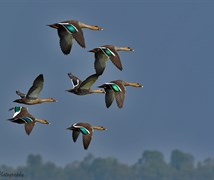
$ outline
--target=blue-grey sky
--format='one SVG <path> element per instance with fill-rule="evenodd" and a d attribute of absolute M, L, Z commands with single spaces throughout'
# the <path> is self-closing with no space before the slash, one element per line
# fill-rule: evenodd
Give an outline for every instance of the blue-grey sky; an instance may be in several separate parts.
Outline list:
<path fill-rule="evenodd" d="M 182 1 L 178 0 L 170 1 L 107 1 L 103 3 L 99 1 L 81 1 L 77 2 L 71 1 L 32 1 L 22 0 L 18 1 L 0 1 L 0 20 L 1 24 L 0 35 L 1 52 L 0 71 L 1 88 L 0 129 L 0 164 L 16 165 L 25 163 L 26 157 L 29 153 L 40 154 L 46 159 L 63 165 L 75 160 L 81 160 L 89 153 L 102 157 L 114 156 L 123 162 L 132 164 L 139 158 L 144 150 L 159 150 L 168 158 L 172 149 L 178 149 L 191 153 L 199 160 L 209 156 L 214 157 L 213 129 L 214 125 L 213 103 L 214 99 L 214 56 L 213 52 L 214 42 L 214 25 L 213 21 L 214 13 L 214 3 L 206 1 Z M 66 73 L 71 72 L 80 78 L 84 79 L 95 72 L 93 68 L 94 54 L 87 51 L 93 48 L 105 44 L 113 44 L 119 46 L 130 46 L 136 50 L 132 52 L 119 52 L 124 69 L 120 71 L 109 61 L 104 73 L 93 86 L 93 89 L 105 82 L 118 79 L 134 82 L 138 82 L 144 85 L 144 89 L 128 87 L 123 109 L 118 109 L 115 102 L 108 110 L 105 106 L 104 95 L 96 94 L 84 96 L 77 96 L 64 91 L 72 86 Z M 34 80 L 40 73 L 44 74 L 45 82 L 40 97 L 55 97 L 59 102 L 28 106 L 31 115 L 51 121 L 50 125 L 37 124 L 29 137 L 25 134 L 23 126 L 6 121 L 13 115 L 7 109 L 20 104 L 12 103 L 18 96 L 14 93 L 18 89 L 24 92 L 28 90 Z M 74 41 L 71 55 L 64 56 L 59 47 L 59 40 L 56 30 L 45 25 L 71 19 L 75 19 L 86 23 L 103 27 L 104 31 L 92 31 L 84 28 L 86 46 L 84 50 Z M 108 131 L 96 131 L 88 150 L 83 149 L 81 137 L 73 144 L 71 137 L 71 132 L 64 129 L 76 122 L 88 122 L 94 125 L 102 125 L 107 127 Z"/>

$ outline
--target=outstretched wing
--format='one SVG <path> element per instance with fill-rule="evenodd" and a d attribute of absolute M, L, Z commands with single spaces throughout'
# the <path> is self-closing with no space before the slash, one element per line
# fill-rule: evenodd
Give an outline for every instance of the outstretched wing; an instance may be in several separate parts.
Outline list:
<path fill-rule="evenodd" d="M 80 131 L 78 130 L 73 130 L 72 135 L 73 140 L 75 143 L 80 133 Z"/>
<path fill-rule="evenodd" d="M 75 76 L 71 73 L 68 73 L 68 75 L 70 79 L 73 86 L 73 88 L 77 86 L 81 86 L 80 85 L 82 82 L 79 78 Z"/>
<path fill-rule="evenodd" d="M 92 75 L 91 75 L 84 80 L 80 85 L 80 89 L 87 89 L 87 90 L 91 88 L 91 86 L 95 83 L 99 76 L 100 75 L 94 74 Z"/>
<path fill-rule="evenodd" d="M 113 90 L 111 89 L 105 89 L 106 94 L 105 95 L 105 99 L 106 107 L 109 108 L 113 102 L 114 100 L 115 95 Z"/>
<path fill-rule="evenodd" d="M 58 29 L 58 33 L 60 40 L 60 47 L 62 51 L 65 55 L 67 55 L 71 52 L 72 44 L 72 38 L 73 40 L 72 34 L 67 31 L 63 26 L 60 26 Z"/>
<path fill-rule="evenodd" d="M 28 117 L 33 118 L 33 116 L 28 112 L 26 107 L 19 107 L 21 108 L 19 112 L 15 112 L 13 116 L 14 119 L 21 119 L 25 117 Z"/>
<path fill-rule="evenodd" d="M 25 130 L 27 134 L 27 135 L 31 135 L 30 134 L 32 131 L 35 124 L 35 122 L 29 122 L 31 123 L 26 123 L 25 126 Z"/>
<path fill-rule="evenodd" d="M 104 53 L 105 53 L 116 67 L 120 70 L 122 70 L 122 65 L 119 55 L 115 49 L 114 46 L 109 45 L 105 45 L 102 47 L 101 48 L 103 52 Z"/>
<path fill-rule="evenodd" d="M 44 81 L 44 79 L 43 74 L 41 74 L 34 80 L 33 84 L 29 90 L 26 96 L 26 98 L 34 99 L 38 98 L 41 91 L 43 87 Z"/>
<path fill-rule="evenodd" d="M 112 85 L 111 83 L 111 88 L 114 90 L 116 102 L 118 107 L 121 108 L 123 107 L 123 105 L 125 97 L 125 88 L 121 80 L 114 80 L 116 81 L 111 81 Z"/>
<path fill-rule="evenodd" d="M 78 30 L 76 32 L 72 33 L 72 34 L 74 38 L 81 47 L 85 48 L 86 47 L 85 42 L 85 41 L 82 29 L 81 28 L 78 24 L 79 23 L 73 22 L 70 23 Z"/>
<path fill-rule="evenodd" d="M 110 58 L 110 59 L 115 66 L 120 70 L 124 69 L 122 68 L 122 64 L 118 53 L 117 52 L 114 48 L 111 48 L 111 51 L 115 54 L 108 57 Z"/>
<path fill-rule="evenodd" d="M 83 135 L 83 145 L 85 150 L 87 150 L 88 147 L 91 141 L 92 137 L 92 135 L 90 134 L 86 134 L 88 135 Z"/>
<path fill-rule="evenodd" d="M 115 92 L 115 96 L 116 102 L 118 107 L 121 108 L 123 107 L 124 100 L 125 98 L 125 94 L 122 92 Z"/>
<path fill-rule="evenodd" d="M 17 89 L 16 94 L 22 98 L 25 98 L 26 94 L 23 93 L 18 90 Z"/>
<path fill-rule="evenodd" d="M 108 58 L 107 54 L 106 56 L 101 50 L 99 52 L 98 50 L 95 54 L 95 59 L 94 66 L 96 73 L 96 74 L 101 75 L 102 75 L 105 69 Z"/>

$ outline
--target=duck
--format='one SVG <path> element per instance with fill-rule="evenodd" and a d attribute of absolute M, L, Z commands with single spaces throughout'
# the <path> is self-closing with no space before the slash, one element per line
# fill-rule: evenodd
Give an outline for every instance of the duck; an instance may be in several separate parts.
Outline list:
<path fill-rule="evenodd" d="M 85 42 L 84 35 L 82 30 L 83 28 L 87 28 L 93 30 L 102 30 L 104 29 L 98 26 L 85 24 L 85 23 L 75 20 L 70 20 L 66 21 L 63 21 L 58 23 L 50 24 L 47 26 L 57 29 L 59 38 L 60 38 L 60 45 L 62 52 L 66 55 L 70 54 L 72 48 L 73 40 L 74 38 L 76 41 L 80 46 L 80 47 L 84 48 L 86 47 Z"/>
<path fill-rule="evenodd" d="M 27 135 L 31 135 L 30 134 L 32 131 L 36 122 L 38 122 L 42 124 L 51 124 L 46 120 L 36 118 L 29 113 L 27 108 L 25 107 L 20 106 L 16 106 L 8 110 L 14 110 L 14 114 L 12 118 L 8 119 L 10 121 L 14 123 L 23 124 L 25 125 L 25 131 Z"/>
<path fill-rule="evenodd" d="M 21 97 L 20 99 L 17 99 L 12 102 L 14 102 L 24 104 L 31 105 L 38 104 L 46 102 L 56 102 L 56 99 L 52 98 L 39 98 L 39 95 L 43 87 L 44 81 L 44 79 L 43 74 L 41 74 L 37 76 L 33 83 L 33 84 L 28 91 L 26 95 L 18 90 L 16 92 L 17 95 Z"/>
<path fill-rule="evenodd" d="M 105 69 L 108 59 L 110 59 L 115 66 L 120 70 L 122 71 L 123 68 L 122 65 L 119 54 L 118 55 L 117 51 L 133 51 L 135 50 L 129 47 L 120 47 L 112 45 L 105 45 L 98 47 L 88 51 L 90 52 L 93 52 L 95 55 L 94 67 L 97 75 L 102 75 Z"/>
<path fill-rule="evenodd" d="M 81 131 L 82 134 L 83 140 L 83 145 L 85 150 L 87 150 L 89 145 L 91 141 L 94 130 L 106 130 L 106 128 L 102 126 L 93 126 L 88 123 L 84 122 L 77 122 L 79 123 L 75 123 L 71 125 L 71 126 L 66 129 L 74 131 L 72 133 L 72 138 L 74 142 L 76 142 L 78 137 Z"/>
<path fill-rule="evenodd" d="M 125 88 L 126 86 L 141 87 L 141 88 L 143 87 L 142 85 L 138 83 L 128 82 L 121 80 L 115 80 L 108 83 L 105 83 L 97 87 L 102 88 L 104 88 L 106 94 L 105 95 L 105 103 L 107 108 L 109 108 L 112 104 L 114 100 L 115 97 L 116 101 L 118 108 L 122 108 L 123 106 L 124 101 L 125 97 L 126 90 Z"/>
<path fill-rule="evenodd" d="M 106 92 L 101 89 L 92 90 L 91 87 L 96 81 L 97 80 L 99 76 L 97 74 L 93 74 L 88 77 L 83 81 L 82 81 L 77 77 L 72 74 L 73 73 L 68 73 L 68 75 L 70 79 L 73 86 L 73 89 L 69 89 L 65 91 L 67 91 L 74 94 L 79 95 L 85 95 L 95 93 L 104 93 Z"/>

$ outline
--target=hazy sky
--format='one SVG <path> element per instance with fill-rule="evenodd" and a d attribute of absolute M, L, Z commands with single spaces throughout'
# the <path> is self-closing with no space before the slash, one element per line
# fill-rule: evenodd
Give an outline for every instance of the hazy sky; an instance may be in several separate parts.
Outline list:
<path fill-rule="evenodd" d="M 0 17 L 1 27 L 0 31 L 1 57 L 1 84 L 0 133 L 0 164 L 6 163 L 10 165 L 24 164 L 27 154 L 40 154 L 46 159 L 63 165 L 75 160 L 82 160 L 87 154 L 91 153 L 99 157 L 107 157 L 112 156 L 117 157 L 120 161 L 133 164 L 139 158 L 144 150 L 160 150 L 167 158 L 173 149 L 177 149 L 192 153 L 198 160 L 209 156 L 214 157 L 213 129 L 214 125 L 214 113 L 213 109 L 214 95 L 214 50 L 214 25 L 213 21 L 214 13 L 214 3 L 176 0 L 172 1 L 104 1 L 79 2 L 67 1 L 49 1 L 43 2 L 25 0 L 17 2 L 18 1 L 0 1 Z M 132 52 L 119 52 L 124 69 L 120 71 L 109 61 L 106 70 L 94 85 L 93 88 L 111 80 L 122 79 L 126 81 L 138 82 L 144 85 L 144 89 L 128 87 L 123 109 L 118 109 L 115 102 L 108 110 L 105 106 L 104 95 L 98 94 L 83 96 L 77 96 L 64 91 L 72 86 L 66 73 L 71 72 L 80 78 L 84 79 L 95 72 L 93 68 L 94 54 L 87 51 L 103 44 L 113 44 L 119 46 L 130 46 L 136 50 Z M 44 74 L 45 82 L 40 97 L 55 97 L 59 102 L 28 106 L 29 112 L 36 117 L 49 120 L 52 124 L 48 125 L 36 124 L 30 136 L 26 135 L 23 126 L 6 121 L 13 115 L 8 109 L 19 104 L 12 102 L 19 97 L 14 93 L 18 89 L 24 92 L 28 90 L 34 80 L 40 73 Z M 56 30 L 45 25 L 71 19 L 75 19 L 86 23 L 103 27 L 104 31 L 92 31 L 84 28 L 86 46 L 84 50 L 74 41 L 71 55 L 64 56 L 59 47 L 59 40 Z M 75 144 L 71 138 L 71 132 L 64 129 L 76 122 L 88 122 L 94 125 L 104 125 L 108 131 L 96 131 L 88 150 L 83 149 L 81 137 Z"/>

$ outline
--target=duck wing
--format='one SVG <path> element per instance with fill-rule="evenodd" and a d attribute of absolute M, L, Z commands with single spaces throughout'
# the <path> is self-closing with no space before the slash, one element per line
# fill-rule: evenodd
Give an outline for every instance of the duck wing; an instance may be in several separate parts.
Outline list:
<path fill-rule="evenodd" d="M 33 84 L 29 90 L 26 96 L 26 98 L 29 98 L 34 99 L 38 98 L 41 91 L 43 87 L 44 82 L 44 78 L 42 74 L 41 74 L 34 80 Z"/>
<path fill-rule="evenodd" d="M 83 48 L 85 48 L 86 47 L 85 42 L 85 41 L 82 29 L 81 28 L 78 24 L 79 23 L 74 22 L 70 23 L 75 27 L 77 31 L 76 30 L 73 34 L 72 32 L 72 35 L 79 45 Z"/>
<path fill-rule="evenodd" d="M 96 73 L 96 74 L 101 75 L 102 75 L 105 69 L 108 58 L 107 54 L 106 56 L 101 50 L 95 53 L 95 59 L 94 66 Z"/>
<path fill-rule="evenodd" d="M 107 108 L 109 108 L 113 102 L 114 100 L 115 94 L 113 90 L 111 89 L 105 89 L 106 94 L 105 95 L 105 103 Z"/>
<path fill-rule="evenodd" d="M 80 89 L 84 89 L 89 90 L 94 83 L 95 83 L 99 76 L 100 75 L 94 74 L 92 75 L 91 75 L 84 80 L 80 85 Z"/>
<path fill-rule="evenodd" d="M 115 95 L 116 102 L 118 107 L 121 108 L 123 107 L 123 105 L 125 97 L 125 93 L 126 89 L 125 91 L 125 86 L 124 86 L 122 81 L 120 80 L 114 80 L 116 81 L 111 81 L 111 83 L 115 83 L 113 84 L 117 85 L 118 89 L 117 91 L 117 88 L 113 90 L 116 90 L 114 91 Z"/>
<path fill-rule="evenodd" d="M 72 135 L 73 140 L 75 143 L 80 133 L 80 131 L 78 130 L 73 130 Z"/>
<path fill-rule="evenodd" d="M 88 135 L 83 135 L 83 145 L 85 150 L 87 150 L 88 147 L 91 141 L 92 137 L 92 135 L 90 134 L 86 134 Z"/>
<path fill-rule="evenodd" d="M 71 51 L 72 45 L 72 41 L 73 37 L 71 33 L 70 33 L 62 26 L 61 25 L 58 29 L 58 33 L 60 40 L 60 47 L 62 51 L 65 55 L 68 55 Z"/>
<path fill-rule="evenodd" d="M 125 98 L 125 94 L 122 92 L 115 92 L 115 96 L 116 102 L 118 107 L 121 108 L 123 107 L 124 100 Z"/>
<path fill-rule="evenodd" d="M 118 69 L 122 71 L 123 67 L 122 69 L 122 64 L 118 53 L 117 52 L 114 48 L 109 49 L 114 53 L 113 55 L 109 56 L 109 57 L 112 62 Z"/>
<path fill-rule="evenodd" d="M 80 85 L 82 82 L 79 78 L 75 76 L 71 73 L 68 73 L 68 75 L 70 79 L 74 89 L 75 87 L 79 86 L 80 86 Z"/>
<path fill-rule="evenodd" d="M 25 130 L 27 135 L 31 135 L 30 134 L 32 131 L 34 127 L 35 123 L 36 122 L 32 122 L 28 123 L 25 123 Z"/>
<path fill-rule="evenodd" d="M 21 107 L 21 109 L 20 110 L 16 112 L 16 110 L 13 116 L 13 119 L 21 119 L 25 117 L 32 117 L 32 115 L 28 112 L 26 107 Z M 15 108 L 14 109 L 15 111 Z"/>
<path fill-rule="evenodd" d="M 16 94 L 22 98 L 25 98 L 26 96 L 27 95 L 23 93 L 18 90 L 17 89 Z"/>

